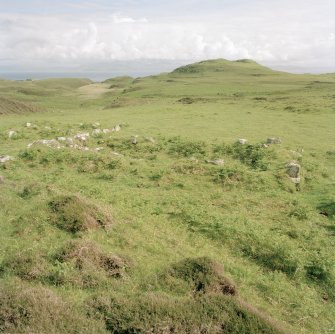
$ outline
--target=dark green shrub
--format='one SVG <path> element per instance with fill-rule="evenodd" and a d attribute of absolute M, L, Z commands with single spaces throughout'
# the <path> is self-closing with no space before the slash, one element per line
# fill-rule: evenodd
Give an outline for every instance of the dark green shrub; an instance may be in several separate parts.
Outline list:
<path fill-rule="evenodd" d="M 201 156 L 205 155 L 206 151 L 206 145 L 204 142 L 200 141 L 193 141 L 185 140 L 179 137 L 176 137 L 168 139 L 166 143 L 168 147 L 168 153 L 172 155 L 176 155 L 186 157 L 197 156 Z"/>

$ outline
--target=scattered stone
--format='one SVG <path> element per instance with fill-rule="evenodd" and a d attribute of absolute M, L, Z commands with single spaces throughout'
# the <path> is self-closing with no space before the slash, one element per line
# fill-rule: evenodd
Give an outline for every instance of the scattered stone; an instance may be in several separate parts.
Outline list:
<path fill-rule="evenodd" d="M 51 127 L 49 126 L 45 126 L 44 129 L 50 131 L 51 129 Z"/>
<path fill-rule="evenodd" d="M 136 135 L 134 136 L 132 136 L 131 139 L 131 143 L 135 145 L 137 144 L 137 137 L 139 136 Z"/>
<path fill-rule="evenodd" d="M 7 155 L 3 155 L 1 156 L 0 157 L 0 163 L 7 163 L 5 162 L 10 161 L 14 159 L 13 157 Z"/>
<path fill-rule="evenodd" d="M 98 147 L 94 149 L 96 150 L 95 151 L 99 152 L 100 151 L 104 149 L 103 147 Z"/>
<path fill-rule="evenodd" d="M 6 183 L 5 182 L 5 181 L 4 177 L 0 175 L 0 184 Z"/>
<path fill-rule="evenodd" d="M 293 182 L 297 184 L 300 183 L 300 175 L 301 167 L 298 163 L 294 162 L 292 162 L 287 165 L 287 173 L 291 180 Z"/>
<path fill-rule="evenodd" d="M 90 135 L 89 133 L 80 133 L 78 134 L 73 138 L 80 140 L 79 141 L 85 142 L 89 139 Z"/>
<path fill-rule="evenodd" d="M 66 137 L 57 137 L 57 140 L 60 141 L 66 141 Z"/>
<path fill-rule="evenodd" d="M 119 132 L 121 130 L 121 126 L 118 124 L 119 125 L 115 125 L 112 130 L 112 132 Z"/>
<path fill-rule="evenodd" d="M 25 127 L 31 127 L 32 125 L 32 123 L 28 122 L 25 124 Z"/>
<path fill-rule="evenodd" d="M 92 135 L 92 136 L 96 136 L 100 135 L 102 131 L 100 130 L 102 129 L 97 128 L 93 130 Z"/>
<path fill-rule="evenodd" d="M 238 143 L 242 145 L 245 145 L 247 143 L 247 139 L 240 138 L 239 140 L 238 138 Z"/>
<path fill-rule="evenodd" d="M 111 132 L 110 129 L 104 129 L 101 131 L 105 134 L 107 134 Z"/>
<path fill-rule="evenodd" d="M 217 165 L 222 165 L 220 166 L 224 165 L 224 160 L 222 159 L 217 159 L 213 160 L 206 160 L 205 159 L 206 163 Z"/>
<path fill-rule="evenodd" d="M 11 138 L 17 135 L 17 132 L 12 130 L 11 129 L 8 133 L 8 138 Z"/>
<path fill-rule="evenodd" d="M 273 144 L 281 144 L 282 142 L 280 138 L 276 137 L 269 137 L 271 138 L 267 138 L 266 144 L 270 145 Z"/>
<path fill-rule="evenodd" d="M 95 129 L 99 128 L 100 124 L 99 122 L 96 122 L 92 124 L 92 127 Z"/>

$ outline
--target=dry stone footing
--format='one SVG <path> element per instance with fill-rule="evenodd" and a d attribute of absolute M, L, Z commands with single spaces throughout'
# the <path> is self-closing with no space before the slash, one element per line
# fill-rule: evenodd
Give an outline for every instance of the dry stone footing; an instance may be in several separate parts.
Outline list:
<path fill-rule="evenodd" d="M 58 149 L 62 147 L 59 141 L 55 139 L 49 139 L 51 140 L 46 139 L 44 140 L 39 140 L 35 141 L 32 143 L 28 144 L 28 146 L 26 147 L 30 148 L 35 145 L 44 145 L 52 148 L 56 148 Z"/>
<path fill-rule="evenodd" d="M 88 140 L 90 136 L 90 134 L 88 133 L 78 133 L 74 138 L 80 141 L 84 142 L 88 141 Z"/>

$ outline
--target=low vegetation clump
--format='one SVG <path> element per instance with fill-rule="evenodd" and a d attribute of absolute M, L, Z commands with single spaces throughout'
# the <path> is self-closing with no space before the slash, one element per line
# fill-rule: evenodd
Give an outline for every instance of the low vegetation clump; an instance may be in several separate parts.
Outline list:
<path fill-rule="evenodd" d="M 105 228 L 109 227 L 112 221 L 110 214 L 105 211 L 75 195 L 70 195 L 68 196 L 62 195 L 57 197 L 56 197 L 48 203 L 51 213 L 51 221 L 59 228 L 71 233 L 76 233 L 86 231 L 90 229 L 101 228 Z"/>

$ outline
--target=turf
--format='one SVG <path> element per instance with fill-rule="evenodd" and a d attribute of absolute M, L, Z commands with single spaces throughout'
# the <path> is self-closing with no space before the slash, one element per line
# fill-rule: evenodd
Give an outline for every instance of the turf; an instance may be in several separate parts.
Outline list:
<path fill-rule="evenodd" d="M 335 234 L 335 133 L 335 74 L 301 75 L 273 71 L 250 60 L 230 61 L 219 59 L 184 66 L 172 72 L 143 78 L 118 77 L 97 84 L 83 79 L 57 79 L 29 81 L 0 81 L 0 155 L 10 155 L 14 159 L 0 164 L 0 251 L 0 330 L 9 333 L 51 332 L 87 333 L 330 333 L 334 330 L 335 298 L 334 238 Z M 71 147 L 63 141 L 58 149 L 39 144 L 27 145 L 41 139 L 73 138 L 77 133 L 91 133 L 86 143 L 75 141 L 77 146 Z M 287 164 L 293 161 L 301 166 L 300 184 L 294 184 L 287 175 Z M 94 128 L 111 129 L 119 123 L 122 131 L 93 134 Z M 264 145 L 269 137 L 281 138 L 281 144 Z M 224 165 L 209 164 L 206 160 L 224 160 Z M 244 146 L 236 142 L 240 137 L 248 140 Z M 136 136 L 137 144 L 132 144 L 131 137 Z M 8 131 L 16 131 L 9 139 Z"/>

